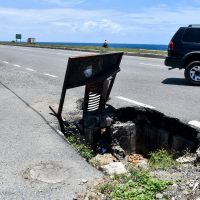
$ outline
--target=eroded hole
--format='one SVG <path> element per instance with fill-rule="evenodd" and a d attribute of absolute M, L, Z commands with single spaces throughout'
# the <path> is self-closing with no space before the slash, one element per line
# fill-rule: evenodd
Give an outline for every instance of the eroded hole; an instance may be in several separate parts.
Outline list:
<path fill-rule="evenodd" d="M 150 152 L 160 149 L 165 149 L 174 154 L 179 156 L 185 153 L 185 151 L 191 152 L 195 152 L 199 144 L 199 130 L 196 129 L 178 120 L 178 119 L 169 117 L 160 112 L 146 108 L 132 107 L 126 107 L 119 109 L 109 109 L 92 113 L 87 113 L 83 114 L 83 120 L 73 122 L 73 125 L 70 129 L 70 133 L 77 132 L 77 127 L 79 131 L 80 135 L 84 135 L 87 142 L 98 153 L 113 153 L 118 158 L 125 156 L 132 153 L 136 153 L 148 156 Z M 73 126 L 75 127 L 75 131 L 73 131 Z M 74 125 L 74 124 L 78 124 L 78 126 Z"/>

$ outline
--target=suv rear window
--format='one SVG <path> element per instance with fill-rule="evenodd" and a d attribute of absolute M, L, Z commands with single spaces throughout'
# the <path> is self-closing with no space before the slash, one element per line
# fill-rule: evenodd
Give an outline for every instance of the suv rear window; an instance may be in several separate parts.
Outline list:
<path fill-rule="evenodd" d="M 184 35 L 183 34 L 183 39 L 181 39 L 185 42 L 198 43 L 200 43 L 200 28 L 188 28 L 187 30 L 186 28 Z"/>

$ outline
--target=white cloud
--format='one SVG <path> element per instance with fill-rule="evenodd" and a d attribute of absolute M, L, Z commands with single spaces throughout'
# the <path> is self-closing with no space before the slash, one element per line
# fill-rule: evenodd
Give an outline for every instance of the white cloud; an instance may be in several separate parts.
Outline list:
<path fill-rule="evenodd" d="M 53 4 L 58 5 L 63 7 L 77 5 L 85 2 L 85 0 L 40 0 L 41 2 Z"/>
<path fill-rule="evenodd" d="M 190 24 L 199 24 L 200 15 L 199 8 L 189 7 L 181 7 L 171 12 L 168 7 L 164 5 L 160 7 L 152 8 L 139 12 L 129 13 L 111 10 L 89 10 L 69 8 L 43 9 L 24 9 L 4 8 L 0 8 L 0 13 L 1 29 L 0 36 L 1 40 L 11 40 L 16 33 L 22 33 L 25 38 L 32 36 L 37 38 L 40 41 L 62 41 L 95 42 L 104 40 L 105 38 L 112 42 L 143 43 L 162 43 L 166 44 L 175 31 L 177 30 L 179 26 L 184 26 Z"/>

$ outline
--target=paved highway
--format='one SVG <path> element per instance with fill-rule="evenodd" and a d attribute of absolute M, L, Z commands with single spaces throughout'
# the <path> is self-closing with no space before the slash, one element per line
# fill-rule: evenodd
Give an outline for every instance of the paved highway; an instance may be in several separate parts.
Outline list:
<path fill-rule="evenodd" d="M 24 199 L 33 200 L 59 199 L 66 200 L 72 200 L 76 193 L 81 191 L 84 186 L 83 182 L 91 181 L 101 176 L 101 173 L 88 164 L 84 159 L 77 154 L 64 138 L 59 135 L 57 119 L 49 114 L 49 110 L 48 106 L 56 103 L 59 99 L 62 81 L 64 74 L 66 62 L 62 55 L 56 55 L 57 59 L 53 59 L 54 55 L 47 51 L 26 49 L 0 46 L 0 100 L 0 164 L 0 199 L 13 200 L 20 200 Z"/>
<path fill-rule="evenodd" d="M 144 58 L 140 57 L 124 56 L 121 65 L 121 71 L 118 75 L 113 89 L 111 94 L 112 100 L 116 101 L 114 104 L 146 106 L 160 111 L 170 116 L 176 117 L 186 122 L 192 123 L 197 126 L 199 126 L 200 118 L 199 112 L 200 108 L 200 104 L 199 87 L 195 86 L 189 86 L 185 81 L 183 75 L 184 71 L 177 69 L 170 71 L 164 66 L 163 59 Z M 45 87 L 48 90 L 54 88 L 52 92 L 56 94 L 58 100 L 67 64 L 68 57 L 81 55 L 89 53 L 70 51 L 30 48 L 20 47 L 0 46 L 0 63 L 1 69 L 8 72 L 13 71 L 15 74 L 24 73 L 28 74 L 24 77 L 25 81 L 30 82 L 29 77 L 30 75 L 33 79 L 34 83 L 33 89 L 37 86 Z M 75 98 L 82 94 L 79 89 L 75 89 L 69 96 Z M 19 80 L 13 80 L 13 84 L 19 84 Z M 28 96 L 28 91 L 25 92 Z M 39 95 L 37 98 L 40 99 Z"/>
<path fill-rule="evenodd" d="M 102 175 L 89 165 L 61 138 L 57 134 L 59 129 L 57 120 L 51 115 L 49 115 L 49 105 L 53 105 L 57 106 L 59 100 L 66 68 L 68 57 L 81 55 L 89 53 L 71 51 L 31 48 L 4 46 L 0 46 L 0 149 L 1 153 L 0 158 L 0 199 L 61 199 L 72 200 L 76 192 L 83 188 L 80 184 L 83 179 L 91 180 Z M 199 116 L 200 104 L 199 87 L 189 86 L 185 83 L 183 76 L 183 71 L 176 70 L 168 71 L 161 59 L 156 59 L 124 56 L 121 65 L 121 71 L 117 76 L 111 95 L 110 104 L 115 107 L 128 106 L 144 106 L 159 110 L 170 116 L 176 117 L 194 125 L 200 126 L 200 114 Z M 67 91 L 65 108 L 64 112 L 72 112 L 76 106 L 75 102 L 84 95 L 84 88 L 82 87 Z"/>

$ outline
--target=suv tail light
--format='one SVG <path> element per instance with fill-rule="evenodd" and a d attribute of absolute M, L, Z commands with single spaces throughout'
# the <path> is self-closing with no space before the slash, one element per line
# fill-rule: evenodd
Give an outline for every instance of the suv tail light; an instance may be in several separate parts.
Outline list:
<path fill-rule="evenodd" d="M 168 46 L 168 49 L 169 51 L 173 51 L 174 49 L 174 42 L 172 41 L 171 40 Z"/>

